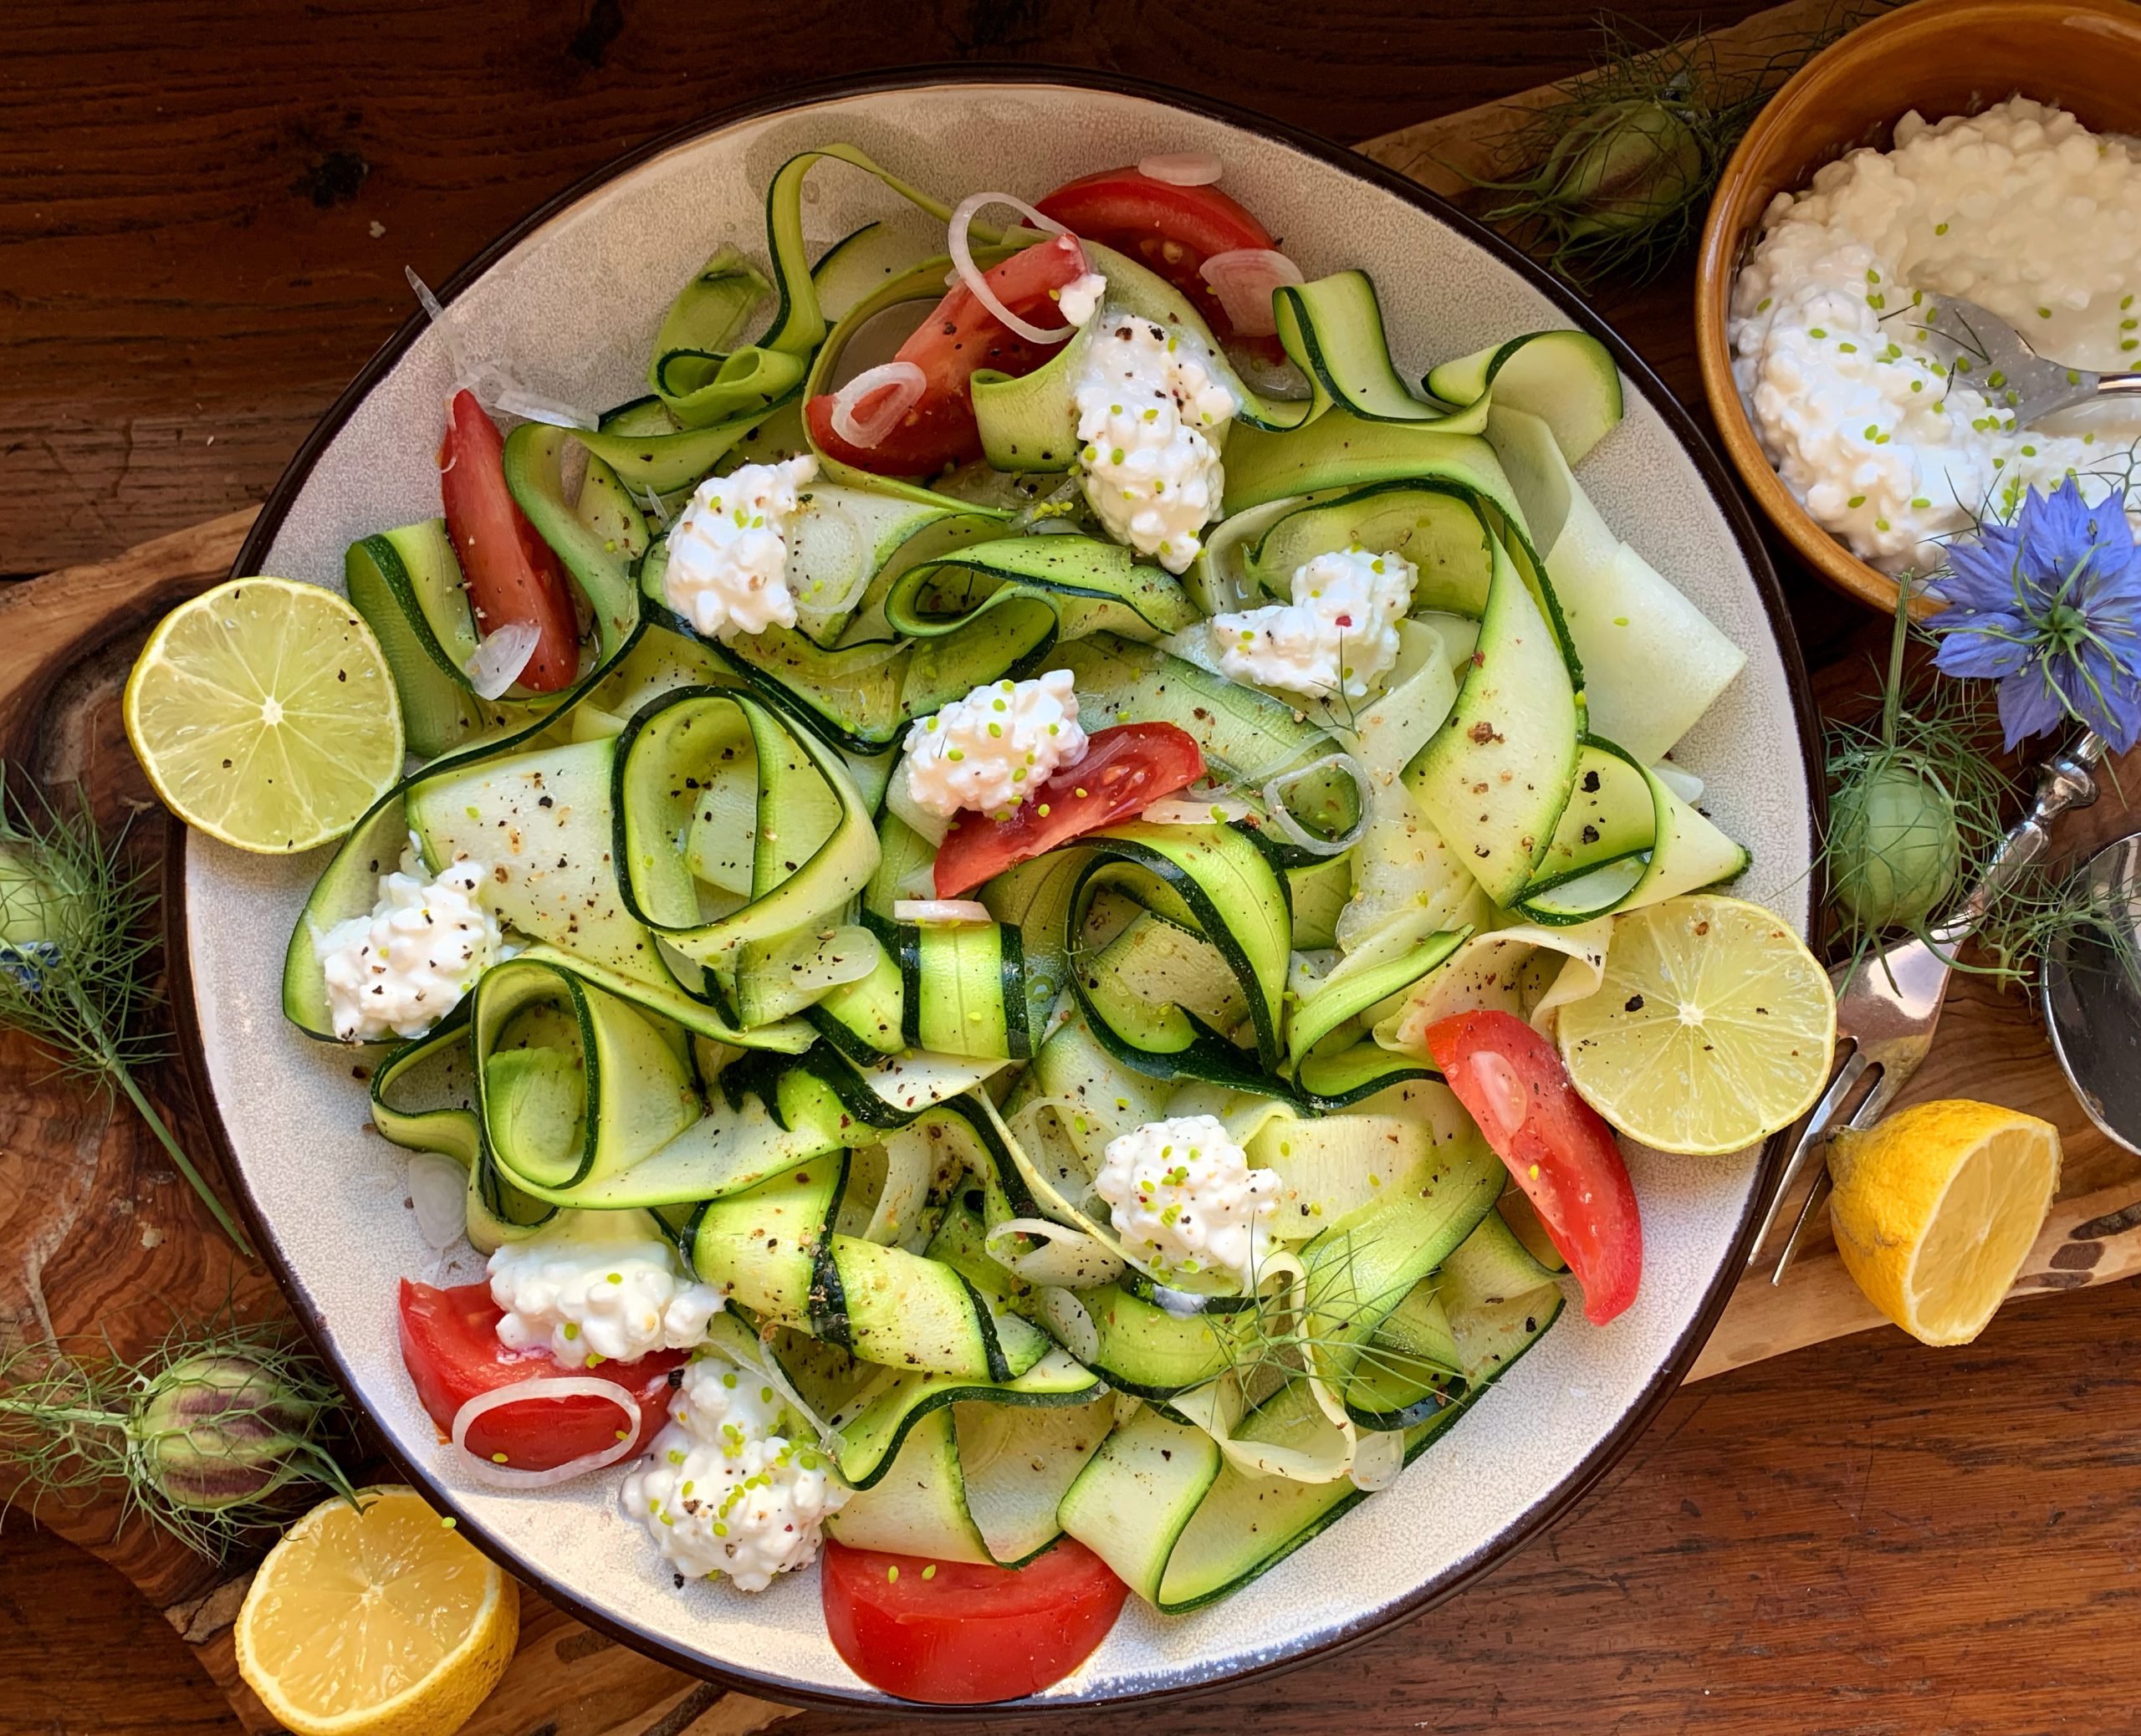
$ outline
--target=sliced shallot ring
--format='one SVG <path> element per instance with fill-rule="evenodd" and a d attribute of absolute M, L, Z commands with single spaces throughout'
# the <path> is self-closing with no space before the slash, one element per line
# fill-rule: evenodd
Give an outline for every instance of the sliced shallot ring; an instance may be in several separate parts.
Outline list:
<path fill-rule="evenodd" d="M 1372 805 L 1372 789 L 1364 767 L 1351 754 L 1334 753 L 1320 758 L 1296 770 L 1280 774 L 1265 784 L 1263 792 L 1267 808 L 1267 823 L 1287 841 L 1312 855 L 1332 857 L 1352 847 L 1365 832 Z M 1333 768 L 1342 770 L 1353 779 L 1359 794 L 1358 816 L 1353 826 L 1340 838 L 1328 840 L 1315 837 L 1300 825 L 1284 804 L 1283 788 L 1320 770 Z"/>
<path fill-rule="evenodd" d="M 486 701 L 499 700 L 519 677 L 532 658 L 540 638 L 540 628 L 530 620 L 508 621 L 483 638 L 463 669 L 475 693 Z"/>
<path fill-rule="evenodd" d="M 1298 266 L 1287 256 L 1273 249 L 1236 249 L 1210 255 L 1199 266 L 1200 277 L 1212 288 L 1236 334 L 1244 336 L 1273 335 L 1277 329 L 1271 294 L 1278 287 L 1300 284 L 1306 280 Z"/>
<path fill-rule="evenodd" d="M 1070 234 L 1065 227 L 1016 197 L 998 191 L 972 194 L 953 210 L 949 225 L 948 250 L 960 279 L 983 304 L 1009 329 L 1035 343 L 1053 343 L 1071 336 L 1074 329 L 1067 325 L 1054 329 L 1039 326 L 1013 313 L 998 297 L 973 260 L 968 233 L 973 215 L 990 205 L 1003 204 L 1019 211 L 1036 227 L 1052 234 Z"/>
<path fill-rule="evenodd" d="M 1214 153 L 1198 151 L 1183 151 L 1151 155 L 1139 160 L 1137 172 L 1149 179 L 1175 186 L 1189 186 L 1208 185 L 1219 181 L 1224 170 L 1222 160 Z"/>
<path fill-rule="evenodd" d="M 586 1376 L 535 1376 L 476 1395 L 465 1402 L 455 1414 L 450 1432 L 452 1442 L 476 1479 L 507 1490 L 534 1491 L 552 1488 L 616 1463 L 635 1453 L 644 1413 L 636 1396 L 616 1382 Z M 472 1423 L 492 1410 L 524 1400 L 591 1396 L 615 1402 L 626 1415 L 629 1422 L 613 1445 L 545 1470 L 532 1470 L 498 1464 L 468 1450 L 466 1439 Z"/>
<path fill-rule="evenodd" d="M 1380 1490 L 1392 1484 L 1404 1468 L 1404 1435 L 1401 1430 L 1362 1432 L 1357 1442 L 1349 1475 L 1356 1488 L 1370 1492 Z"/>
<path fill-rule="evenodd" d="M 413 1151 L 408 1154 L 405 1181 L 417 1230 L 427 1247 L 437 1252 L 444 1252 L 461 1240 L 466 1232 L 468 1181 L 467 1171 L 448 1156 L 428 1151 Z"/>
<path fill-rule="evenodd" d="M 893 921 L 933 926 L 992 922 L 995 920 L 985 906 L 978 901 L 963 899 L 895 899 L 892 908 Z"/>
<path fill-rule="evenodd" d="M 830 416 L 834 431 L 851 445 L 865 449 L 874 448 L 892 431 L 923 395 L 927 382 L 922 370 L 916 364 L 895 359 L 861 372 L 842 385 L 835 394 Z M 866 415 L 859 413 L 866 400 L 876 396 L 876 401 Z"/>
<path fill-rule="evenodd" d="M 1137 816 L 1141 821 L 1166 825 L 1201 825 L 1225 824 L 1247 818 L 1255 811 L 1249 803 L 1234 799 L 1214 799 L 1200 801 L 1193 799 L 1169 798 L 1151 803 Z"/>

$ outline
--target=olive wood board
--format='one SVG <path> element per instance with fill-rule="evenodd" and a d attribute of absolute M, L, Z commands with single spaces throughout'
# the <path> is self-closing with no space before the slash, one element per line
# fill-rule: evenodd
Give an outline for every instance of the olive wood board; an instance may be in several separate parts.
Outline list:
<path fill-rule="evenodd" d="M 264 1268 L 238 1261 L 153 1141 L 130 1116 L 46 1074 L 33 1044 L 0 1035 L 0 1353 L 24 1342 L 101 1334 L 129 1355 L 154 1340 L 174 1316 L 202 1317 L 228 1304 L 253 1318 L 284 1311 Z M 0 589 L 0 732 L 13 774 L 57 792 L 79 784 L 108 825 L 136 816 L 130 844 L 146 870 L 176 860 L 176 826 L 155 808 L 120 728 L 118 691 L 139 640 L 158 614 L 227 575 L 253 514 L 244 510 L 148 543 L 110 559 Z M 1979 978 L 1958 978 L 1935 1049 L 1906 1098 L 1981 1096 L 2041 1115 L 2060 1126 L 2067 1150 L 2062 1193 L 2015 1289 L 2017 1297 L 2101 1284 L 2141 1272 L 2141 1167 L 2092 1127 L 2064 1085 L 2028 1003 Z M 521 1645 L 503 1683 L 465 1728 L 481 1736 L 743 1736 L 792 1714 L 792 1709 L 721 1688 L 646 1657 L 581 1624 L 524 1587 Z M 117 1568 L 165 1613 L 253 1732 L 277 1728 L 235 1674 L 229 1631 L 248 1579 L 213 1568 L 140 1522 L 121 1524 L 115 1490 L 80 1504 L 43 1502 L 37 1520 Z M 1781 1287 L 1755 1273 L 1743 1281 L 1689 1376 L 1694 1381 L 1883 1323 L 1848 1279 L 1823 1231 Z M 1510 123 L 1507 105 L 1493 105 L 1369 141 L 1363 151 L 1445 191 L 1462 185 L 1451 167 L 1482 174 Z M 146 1081 L 151 1094 L 212 1177 L 214 1160 L 181 1070 L 164 1066 Z M 1829 0 L 1799 1 L 1717 35 L 1726 52 L 1760 54 L 1760 43 L 1829 15 Z M 2063 844 L 2084 850 L 2133 823 L 2114 792 L 2096 808 L 2064 821 Z M 1824 671 L 1817 686 L 1834 698 L 1860 682 L 1857 667 Z M 1531 92 L 1513 103 L 1535 107 L 1547 97 Z M 0 1500 L 13 1492 L 0 1468 Z"/>

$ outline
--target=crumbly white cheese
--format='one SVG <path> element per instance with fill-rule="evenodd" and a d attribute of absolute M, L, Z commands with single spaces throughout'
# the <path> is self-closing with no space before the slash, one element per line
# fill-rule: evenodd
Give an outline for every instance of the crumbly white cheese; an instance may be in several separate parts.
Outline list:
<path fill-rule="evenodd" d="M 503 1244 L 488 1257 L 489 1283 L 493 1300 L 505 1311 L 496 1329 L 500 1342 L 514 1350 L 544 1348 L 564 1366 L 594 1366 L 605 1361 L 631 1361 L 657 1350 L 692 1348 L 705 1341 L 708 1319 L 724 1306 L 722 1292 L 684 1274 L 672 1246 L 651 1233 L 649 1221 L 638 1212 L 566 1212 L 534 1236 Z"/>
<path fill-rule="evenodd" d="M 621 1490 L 624 1510 L 645 1525 L 664 1560 L 690 1578 L 725 1573 L 741 1590 L 764 1591 L 777 1575 L 810 1565 L 818 1552 L 824 1519 L 843 1505 L 851 1490 L 834 1475 L 828 1457 L 808 1440 L 808 1427 L 783 1406 L 776 1391 L 750 1371 L 710 1350 L 689 1364 L 671 1409 L 672 1422 L 654 1440 L 650 1459 L 627 1478 Z"/>
<path fill-rule="evenodd" d="M 1735 283 L 1730 331 L 1735 377 L 1767 454 L 1811 516 L 1863 558 L 1889 571 L 1928 570 L 1942 558 L 1939 543 L 1985 516 L 2010 518 L 2030 485 L 2049 490 L 2072 472 L 2092 503 L 2123 479 L 2141 422 L 2108 406 L 2018 429 L 1983 362 L 1948 369 L 1919 329 L 1927 305 L 1945 294 L 1975 302 L 2011 323 L 2041 355 L 2100 371 L 2141 366 L 2141 146 L 2123 138 L 2093 135 L 2071 115 L 2017 96 L 1976 115 L 1929 123 L 1914 112 L 1897 123 L 1891 151 L 1858 150 L 1818 171 L 1806 191 L 1779 195 L 1765 217 L 1765 231 Z"/>
<path fill-rule="evenodd" d="M 784 577 L 791 520 L 800 506 L 799 491 L 816 476 L 816 458 L 806 454 L 770 465 L 745 464 L 727 476 L 708 477 L 698 488 L 669 532 L 663 589 L 669 603 L 701 636 L 725 637 L 760 632 L 772 624 L 791 628 L 796 621 L 795 601 Z"/>
<path fill-rule="evenodd" d="M 1154 1122 L 1109 1141 L 1093 1182 L 1128 1251 L 1162 1279 L 1223 1272 L 1246 1287 L 1264 1264 L 1282 1182 L 1275 1171 L 1250 1168 L 1245 1153 L 1214 1116 L 1197 1115 Z"/>
<path fill-rule="evenodd" d="M 984 685 L 912 726 L 906 739 L 905 774 L 913 801 L 931 814 L 947 818 L 963 809 L 999 815 L 1016 807 L 1059 767 L 1076 763 L 1086 753 L 1087 738 L 1078 723 L 1078 702 L 1070 671 L 1052 670 L 1035 679 Z"/>
<path fill-rule="evenodd" d="M 1295 570 L 1291 581 L 1292 603 L 1213 616 L 1208 626 L 1224 672 L 1236 681 L 1311 696 L 1362 697 L 1395 664 L 1400 649 L 1397 625 L 1410 607 L 1418 570 L 1394 550 L 1373 553 L 1357 548 L 1317 556 Z"/>
<path fill-rule="evenodd" d="M 1210 433 L 1230 421 L 1239 406 L 1230 389 L 1210 372 L 1210 358 L 1199 340 L 1139 317 L 1114 313 L 1092 333 L 1073 396 L 1081 447 L 1078 459 L 1086 497 L 1109 535 L 1178 574 L 1187 569 L 1201 547 L 1199 532 L 1220 513 L 1224 468 Z"/>
<path fill-rule="evenodd" d="M 1058 292 L 1059 308 L 1065 322 L 1074 327 L 1083 327 L 1101 308 L 1106 287 L 1106 280 L 1102 274 L 1088 271 Z"/>
<path fill-rule="evenodd" d="M 381 877 L 372 912 L 347 919 L 314 937 L 336 1036 L 347 1043 L 422 1035 L 452 1008 L 500 949 L 499 925 L 478 896 L 486 871 L 476 861 L 458 860 L 430 880 L 413 838 L 399 868 Z"/>

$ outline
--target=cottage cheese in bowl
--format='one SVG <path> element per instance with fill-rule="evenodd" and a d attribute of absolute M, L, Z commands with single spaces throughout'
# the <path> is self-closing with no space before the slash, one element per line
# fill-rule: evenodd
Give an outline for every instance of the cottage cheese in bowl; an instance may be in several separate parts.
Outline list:
<path fill-rule="evenodd" d="M 1914 112 L 1897 123 L 1890 151 L 1862 149 L 1822 168 L 1805 191 L 1779 195 L 1734 288 L 1730 331 L 1735 375 L 1766 454 L 1810 515 L 1864 560 L 1890 573 L 1927 572 L 1941 560 L 1941 543 L 1986 517 L 2008 518 L 2031 485 L 2049 491 L 2071 473 L 2092 502 L 2124 486 L 2141 437 L 2141 415 L 2105 404 L 2018 428 L 1978 370 L 1949 370 L 1922 329 L 1928 302 L 1943 294 L 1972 300 L 2010 321 L 2041 355 L 2100 371 L 2141 367 L 2141 144 L 2092 133 L 2069 113 L 2019 96 L 1975 115 L 1929 122 Z"/>

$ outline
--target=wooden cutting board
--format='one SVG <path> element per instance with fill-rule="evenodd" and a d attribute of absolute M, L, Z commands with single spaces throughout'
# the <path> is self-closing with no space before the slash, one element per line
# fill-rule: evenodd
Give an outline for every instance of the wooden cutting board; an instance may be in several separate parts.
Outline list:
<path fill-rule="evenodd" d="M 33 1044 L 2 1034 L 0 1038 L 0 1350 L 26 1340 L 103 1331 L 125 1353 L 159 1336 L 173 1315 L 209 1314 L 229 1299 L 250 1317 L 280 1313 L 281 1299 L 263 1269 L 238 1261 L 156 1146 L 131 1117 L 49 1080 Z M 111 560 L 50 574 L 0 591 L 0 722 L 13 774 L 53 789 L 81 783 L 108 825 L 139 816 L 131 840 L 146 867 L 167 859 L 177 831 L 152 802 L 119 726 L 118 689 L 142 634 L 161 611 L 227 575 L 253 515 L 240 512 L 128 551 Z M 1967 978 L 1957 982 L 1939 1044 L 1909 1096 L 1975 1095 L 2031 1110 L 2061 1126 L 2068 1151 L 2063 1192 L 2017 1286 L 2024 1293 L 2083 1287 L 2141 1271 L 2141 1165 L 2095 1132 L 2065 1089 L 2027 1003 Z M 522 1645 L 505 1681 L 467 1728 L 475 1736 L 514 1736 L 539 1727 L 560 1736 L 740 1736 L 789 1715 L 788 1709 L 703 1682 L 637 1655 L 524 1591 Z M 217 1571 L 141 1524 L 120 1526 L 115 1494 L 74 1505 L 45 1503 L 37 1519 L 118 1568 L 170 1617 L 253 1731 L 276 1728 L 234 1674 L 228 1633 L 247 1580 Z M 1820 1240 L 1781 1289 L 1755 1277 L 1743 1282 L 1690 1377 L 1697 1379 L 1881 1323 Z M 1546 100 L 1536 93 L 1368 142 L 1363 152 L 1446 192 L 1489 165 L 1516 110 Z M 1761 56 L 1762 44 L 1829 13 L 1830 0 L 1801 1 L 1719 35 L 1725 53 Z M 150 1080 L 150 1091 L 212 1174 L 196 1105 L 177 1068 Z M 2130 829 L 2136 821 L 2112 798 L 2065 823 L 2062 841 L 2080 849 Z M 1823 671 L 1817 684 L 1841 701 L 1861 680 L 1857 667 Z"/>

